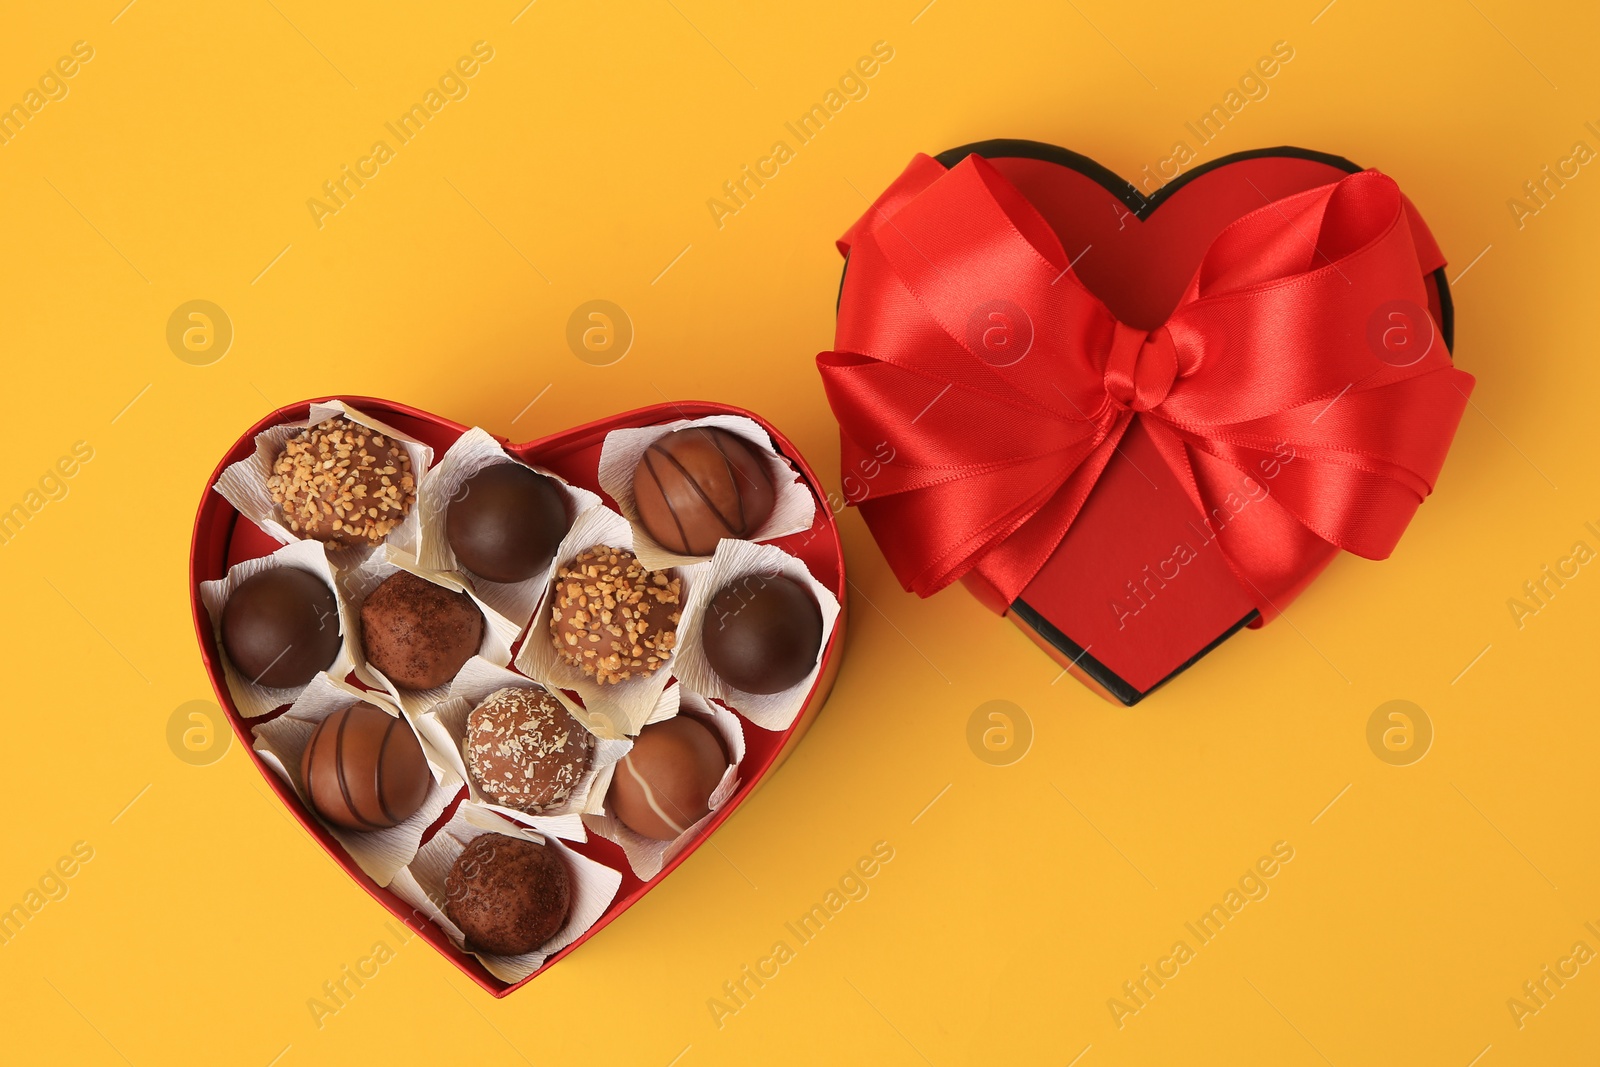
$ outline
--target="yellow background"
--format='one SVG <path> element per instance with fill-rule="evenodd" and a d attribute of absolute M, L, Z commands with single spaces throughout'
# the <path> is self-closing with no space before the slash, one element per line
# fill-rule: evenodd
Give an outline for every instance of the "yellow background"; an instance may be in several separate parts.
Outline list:
<path fill-rule="evenodd" d="M 757 5 L 690 0 L 324 6 L 297 0 L 11 5 L 0 34 L 0 103 L 20 98 L 80 39 L 95 55 L 0 153 L 0 332 L 8 407 L 0 436 L 0 507 L 21 501 L 80 439 L 95 455 L 0 553 L 7 672 L 0 907 L 19 901 L 78 840 L 95 856 L 0 954 L 7 1062 L 270 1063 L 967 1063 L 1553 1064 L 1591 1062 L 1600 1036 L 1600 964 L 1591 962 L 1519 1030 L 1505 1002 L 1600 925 L 1595 647 L 1600 565 L 1590 564 L 1519 630 L 1506 603 L 1600 521 L 1594 308 L 1600 173 L 1591 163 L 1520 229 L 1506 203 L 1600 121 L 1599 18 L 1593 4 L 1455 0 L 1407 7 L 1353 0 L 1207 5 L 884 3 Z M 386 918 L 276 806 L 237 745 L 212 766 L 187 766 L 167 746 L 173 709 L 211 694 L 193 643 L 185 571 L 192 512 L 219 453 L 271 406 L 332 391 L 383 394 L 521 439 L 671 396 L 749 405 L 787 430 L 836 489 L 836 434 L 811 360 L 830 344 L 839 261 L 831 242 L 915 153 L 1003 135 L 1063 143 L 1130 175 L 1155 162 L 1280 39 L 1296 54 L 1201 156 L 1287 143 L 1338 153 L 1393 174 L 1432 223 L 1456 278 L 1459 361 L 1480 383 L 1438 488 L 1388 563 L 1340 559 L 1280 623 L 1241 635 L 1136 710 L 1103 704 L 958 589 L 923 602 L 901 592 L 854 512 L 841 517 L 854 590 L 847 656 L 832 701 L 789 763 L 681 870 L 572 957 L 501 1003 L 414 940 L 319 1029 L 306 1002 L 386 938 Z M 428 127 L 319 230 L 305 204 L 480 39 L 495 55 Z M 1106 1005 L 1279 840 L 1295 849 L 1269 889 L 1119 1029 Z M 717 228 L 705 204 L 881 39 L 895 57 L 744 209 Z M 717 1026 L 707 1005 L 880 840 L 895 859 L 743 1009 Z M 614 367 L 580 363 L 563 340 L 569 313 L 594 297 L 626 308 L 638 340 Z M 214 366 L 181 363 L 164 341 L 171 311 L 197 297 L 225 308 L 237 336 Z M 1392 767 L 1367 747 L 1367 719 L 1391 698 L 1420 705 L 1437 735 L 1420 763 Z M 1013 701 L 1032 724 L 1032 749 L 1008 767 L 983 763 L 967 744 L 968 719 L 988 700 Z"/>

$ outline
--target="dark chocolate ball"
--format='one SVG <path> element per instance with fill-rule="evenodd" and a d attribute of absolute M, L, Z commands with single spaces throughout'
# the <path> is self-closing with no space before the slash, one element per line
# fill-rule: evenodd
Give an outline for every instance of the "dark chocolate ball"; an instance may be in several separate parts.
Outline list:
<path fill-rule="evenodd" d="M 328 821 L 351 830 L 366 831 L 396 826 L 417 812 L 426 797 L 432 777 L 419 742 L 408 723 L 369 703 L 359 702 L 331 714 L 317 725 L 301 757 L 301 778 L 311 806 Z"/>
<path fill-rule="evenodd" d="M 446 538 L 458 560 L 471 572 L 491 581 L 508 583 L 524 581 L 546 570 L 570 525 L 562 493 L 554 480 L 517 463 L 506 462 L 487 467 L 467 478 L 449 505 L 446 516 Z"/>
<path fill-rule="evenodd" d="M 779 693 L 804 680 L 816 662 L 822 645 L 823 629 L 821 610 L 810 592 L 799 583 L 781 575 L 754 575 L 725 586 L 710 600 L 701 628 L 702 649 L 710 666 L 728 685 L 751 694 Z"/>
<path fill-rule="evenodd" d="M 290 688 L 303 686 L 336 660 L 341 644 L 340 623 L 336 600 L 330 587 L 313 573 L 290 565 L 262 571 L 244 581 L 229 595 L 221 616 L 222 646 L 238 672 L 253 683 L 272 688 Z"/>
<path fill-rule="evenodd" d="M 709 813 L 709 800 L 729 764 L 719 737 L 707 726 L 692 716 L 682 714 L 643 728 L 628 754 L 616 767 L 608 795 L 608 806 L 618 819 L 640 835 L 657 840 L 673 840 Z"/>
<path fill-rule="evenodd" d="M 463 932 L 471 949 L 494 955 L 518 955 L 532 951 L 555 936 L 565 924 L 572 904 L 571 875 L 556 848 L 490 832 L 473 839 L 459 855 L 446 879 L 444 911 Z"/>
<path fill-rule="evenodd" d="M 481 612 L 467 593 L 453 591 L 402 569 L 383 581 L 367 598 L 360 611 L 363 648 L 368 662 L 398 686 L 414 690 L 431 689 L 450 681 L 481 645 L 485 622 Z"/>
<path fill-rule="evenodd" d="M 481 791 L 495 803 L 534 815 L 566 804 L 592 765 L 595 739 L 554 696 L 542 687 L 505 687 L 490 695 L 468 714 L 464 744 L 469 772 Z"/>
<path fill-rule="evenodd" d="M 693 427 L 669 433 L 653 442 L 635 469 L 633 484 L 639 520 L 653 539 L 668 550 L 685 555 L 710 555 L 721 538 L 746 539 L 754 535 L 772 513 L 776 494 L 766 462 L 746 440 L 718 428 Z"/>

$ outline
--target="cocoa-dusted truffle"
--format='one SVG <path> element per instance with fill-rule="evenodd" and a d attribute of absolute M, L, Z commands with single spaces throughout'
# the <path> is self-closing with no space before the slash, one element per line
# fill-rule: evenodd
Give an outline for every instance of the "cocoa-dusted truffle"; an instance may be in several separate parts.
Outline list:
<path fill-rule="evenodd" d="M 334 593 L 322 579 L 301 568 L 284 566 L 262 571 L 243 581 L 229 596 L 221 613 L 221 644 L 236 670 L 250 682 L 271 688 L 290 688 L 303 686 L 336 660 L 341 644 L 339 617 Z"/>
<path fill-rule="evenodd" d="M 545 572 L 570 524 L 564 499 L 556 481 L 517 463 L 507 462 L 486 467 L 466 479 L 449 504 L 446 516 L 446 538 L 457 559 L 471 572 L 490 581 L 508 583 L 520 582 Z"/>
<path fill-rule="evenodd" d="M 615 769 L 607 803 L 613 814 L 628 827 L 647 838 L 672 841 L 709 812 L 709 800 L 729 764 L 719 738 L 710 728 L 691 716 L 682 714 L 643 728 L 630 751 Z"/>
<path fill-rule="evenodd" d="M 466 724 L 465 749 L 468 768 L 480 790 L 496 803 L 531 814 L 540 814 L 565 804 L 592 765 L 594 738 L 553 695 L 540 687 L 506 687 L 490 695 L 469 714 Z"/>
<path fill-rule="evenodd" d="M 812 594 L 801 584 L 782 575 L 757 575 L 736 581 L 718 592 L 710 601 L 701 626 L 701 642 L 708 663 L 721 679 L 738 690 L 753 694 L 776 694 L 802 681 L 816 663 L 823 637 L 822 613 Z"/>
<path fill-rule="evenodd" d="M 288 440 L 274 462 L 267 486 L 286 526 L 303 537 L 349 545 L 378 544 L 407 517 L 416 500 L 415 483 L 409 456 L 397 440 L 341 417 L 335 417 L 303 430 Z"/>
<path fill-rule="evenodd" d="M 634 471 L 633 486 L 639 520 L 657 544 L 682 555 L 710 555 L 721 538 L 746 539 L 753 536 L 774 510 L 775 490 L 766 462 L 747 441 L 727 431 L 710 427 L 691 427 L 666 434 L 651 444 Z"/>
<path fill-rule="evenodd" d="M 368 831 L 393 827 L 405 821 L 423 805 L 432 777 L 419 742 L 406 722 L 369 703 L 359 702 L 331 714 L 317 725 L 301 757 L 301 776 L 310 805 L 329 822 L 351 830 Z"/>
<path fill-rule="evenodd" d="M 450 681 L 481 645 L 485 623 L 481 611 L 466 593 L 453 591 L 401 569 L 382 582 L 367 598 L 360 611 L 363 648 L 368 662 L 398 686 L 414 690 L 430 689 Z"/>
<path fill-rule="evenodd" d="M 636 674 L 652 673 L 668 661 L 676 644 L 676 628 L 680 617 L 682 579 L 646 569 L 628 550 L 598 544 L 581 552 L 574 560 L 560 567 L 555 580 L 550 622 L 553 644 L 562 658 L 603 684 L 623 682 Z"/>
<path fill-rule="evenodd" d="M 465 935 L 469 949 L 496 955 L 518 955 L 532 951 L 551 939 L 565 925 L 572 903 L 572 880 L 566 864 L 553 846 L 536 844 L 522 839 L 491 833 L 474 838 L 459 855 L 446 878 L 444 911 Z"/>

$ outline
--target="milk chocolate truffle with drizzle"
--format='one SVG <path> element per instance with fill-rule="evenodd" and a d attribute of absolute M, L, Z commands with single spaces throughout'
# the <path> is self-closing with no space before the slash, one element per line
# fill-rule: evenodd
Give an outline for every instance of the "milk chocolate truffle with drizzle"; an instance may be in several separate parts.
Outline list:
<path fill-rule="evenodd" d="M 566 923 L 573 899 L 572 876 L 554 846 L 536 844 L 523 839 L 489 832 L 471 840 L 457 858 L 446 878 L 444 911 L 463 932 L 469 949 L 495 955 L 520 955 L 535 950 L 556 935 Z"/>
<path fill-rule="evenodd" d="M 616 684 L 658 670 L 672 656 L 681 609 L 682 578 L 646 569 L 628 550 L 598 544 L 585 550 L 558 570 L 551 601 L 550 627 L 554 646 L 561 658 L 603 684 Z"/>
<path fill-rule="evenodd" d="M 592 765 L 594 738 L 553 695 L 539 687 L 506 687 L 488 696 L 467 718 L 464 745 L 468 768 L 479 789 L 494 803 L 534 815 L 565 805 Z"/>
<path fill-rule="evenodd" d="M 348 830 L 369 831 L 397 826 L 416 812 L 425 800 L 432 777 L 418 739 L 404 721 L 369 703 L 359 701 L 324 718 L 313 732 L 301 757 L 301 778 L 309 803 L 324 819 Z"/>
<path fill-rule="evenodd" d="M 708 727 L 692 716 L 682 714 L 643 728 L 633 746 L 615 770 L 608 796 L 608 807 L 619 820 L 640 835 L 657 840 L 673 840 L 709 813 L 710 798 L 729 763 L 718 736 Z"/>
<path fill-rule="evenodd" d="M 367 597 L 360 611 L 363 650 L 369 663 L 399 687 L 414 690 L 430 689 L 448 683 L 481 646 L 485 623 L 481 610 L 465 592 L 454 591 L 401 569 L 386 579 Z"/>
<path fill-rule="evenodd" d="M 267 484 L 272 500 L 287 527 L 299 536 L 345 545 L 376 545 L 406 519 L 416 501 L 415 482 L 409 455 L 397 440 L 342 417 L 334 417 L 302 430 L 288 440 L 274 462 Z"/>
<path fill-rule="evenodd" d="M 650 445 L 634 471 L 633 486 L 639 520 L 653 539 L 668 550 L 683 555 L 710 556 L 721 538 L 746 539 L 752 537 L 772 513 L 776 492 L 766 463 L 751 444 L 734 434 L 715 427 L 692 427 L 665 434 Z"/>

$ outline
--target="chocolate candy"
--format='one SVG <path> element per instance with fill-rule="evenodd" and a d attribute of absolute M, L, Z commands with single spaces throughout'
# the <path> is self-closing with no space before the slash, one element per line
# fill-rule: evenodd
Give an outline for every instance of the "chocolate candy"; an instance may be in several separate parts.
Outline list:
<path fill-rule="evenodd" d="M 655 672 L 669 659 L 676 644 L 676 628 L 680 617 L 682 580 L 662 572 L 649 571 L 627 550 L 597 544 L 581 552 L 573 561 L 560 567 L 554 585 L 550 625 L 553 644 L 561 658 L 601 683 L 619 683 L 637 674 Z"/>
<path fill-rule="evenodd" d="M 221 616 L 221 643 L 235 669 L 250 682 L 270 688 L 301 687 L 336 660 L 341 645 L 340 624 L 335 596 L 326 583 L 311 572 L 286 565 L 262 571 L 242 582 L 228 597 Z"/>
<path fill-rule="evenodd" d="M 519 464 L 507 462 L 486 467 L 466 479 L 449 504 L 446 516 L 446 538 L 460 563 L 478 576 L 496 582 L 515 583 L 545 572 L 570 525 L 564 500 L 556 481 Z"/>
<path fill-rule="evenodd" d="M 403 720 L 369 703 L 359 702 L 331 714 L 317 725 L 301 757 L 301 778 L 310 804 L 324 819 L 348 830 L 367 831 L 394 827 L 413 815 L 422 805 L 433 779 L 417 737 Z"/>
<path fill-rule="evenodd" d="M 701 640 L 706 660 L 719 677 L 738 690 L 753 694 L 779 693 L 804 680 L 818 659 L 824 633 L 820 609 L 811 593 L 799 583 L 781 575 L 754 575 L 735 582 L 718 592 L 709 602 L 701 629 Z"/>
<path fill-rule="evenodd" d="M 682 555 L 711 555 L 720 538 L 747 539 L 754 535 L 772 513 L 776 494 L 766 462 L 746 440 L 718 428 L 693 427 L 666 434 L 650 445 L 634 471 L 633 486 L 639 520 L 657 544 Z"/>
<path fill-rule="evenodd" d="M 287 528 L 301 536 L 346 545 L 378 544 L 407 517 L 417 498 L 410 457 L 398 441 L 340 416 L 304 429 L 288 440 L 274 462 L 267 486 Z"/>
<path fill-rule="evenodd" d="M 367 598 L 360 611 L 363 649 L 369 663 L 400 687 L 415 690 L 431 689 L 450 681 L 480 647 L 485 624 L 482 614 L 467 593 L 454 591 L 402 570 L 385 579 Z"/>
<path fill-rule="evenodd" d="M 729 763 L 718 736 L 708 727 L 689 715 L 682 714 L 643 728 L 630 751 L 615 769 L 606 804 L 614 815 L 628 827 L 647 838 L 672 841 L 709 812 L 709 800 Z"/>
<path fill-rule="evenodd" d="M 468 768 L 479 789 L 496 804 L 537 815 L 565 804 L 592 765 L 594 738 L 555 697 L 541 687 L 506 687 L 488 696 L 467 718 L 465 744 Z"/>
<path fill-rule="evenodd" d="M 553 846 L 535 844 L 522 839 L 491 833 L 474 838 L 459 855 L 446 878 L 444 911 L 465 935 L 469 949 L 495 955 L 518 955 L 533 951 L 556 935 L 565 926 L 573 898 L 572 879 L 566 864 Z"/>

